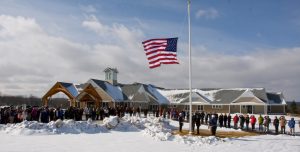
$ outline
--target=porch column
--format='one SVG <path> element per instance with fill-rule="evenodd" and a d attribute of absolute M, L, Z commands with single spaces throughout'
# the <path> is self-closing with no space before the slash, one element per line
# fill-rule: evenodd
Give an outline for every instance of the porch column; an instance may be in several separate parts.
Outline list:
<path fill-rule="evenodd" d="M 286 113 L 285 109 L 285 105 L 283 105 L 283 107 L 284 115 Z"/>
<path fill-rule="evenodd" d="M 267 112 L 267 105 L 264 105 L 264 113 L 266 116 Z"/>
<path fill-rule="evenodd" d="M 230 115 L 231 111 L 230 113 L 231 109 L 230 108 L 231 108 L 229 104 L 229 113 Z"/>
<path fill-rule="evenodd" d="M 242 113 L 241 110 L 241 104 L 240 107 L 240 113 Z"/>

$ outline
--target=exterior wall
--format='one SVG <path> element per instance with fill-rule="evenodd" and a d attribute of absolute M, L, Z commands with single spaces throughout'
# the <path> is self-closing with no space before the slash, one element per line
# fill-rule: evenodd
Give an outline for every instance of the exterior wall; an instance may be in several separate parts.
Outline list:
<path fill-rule="evenodd" d="M 203 111 L 206 112 L 215 113 L 213 112 L 220 113 L 228 113 L 229 111 L 229 106 L 227 105 L 222 105 L 222 107 L 218 109 L 215 109 L 211 106 L 213 105 L 202 105 L 203 107 Z M 173 108 L 179 111 L 186 111 L 190 108 L 186 109 L 187 108 L 185 107 L 189 105 L 181 105 L 172 106 L 172 105 L 168 108 Z M 198 105 L 193 105 L 192 108 L 192 112 L 200 111 L 202 110 L 198 110 Z"/>
<path fill-rule="evenodd" d="M 229 106 L 227 105 L 223 105 L 219 108 L 213 108 L 213 106 L 211 105 L 206 105 L 204 106 L 204 110 L 205 112 L 214 113 L 229 113 Z"/>
<path fill-rule="evenodd" d="M 253 112 L 255 114 L 264 114 L 265 113 L 264 110 L 264 106 L 262 105 L 260 106 L 252 106 L 254 107 Z"/>
<path fill-rule="evenodd" d="M 252 105 L 244 105 L 246 106 L 240 105 L 230 105 L 230 113 L 241 113 L 239 112 L 246 114 L 248 113 L 251 114 L 253 110 L 253 114 L 264 114 L 265 112 L 265 106 L 263 105 L 254 105 L 253 108 Z M 229 105 L 221 105 L 223 106 L 219 109 L 215 109 L 212 105 L 203 105 L 203 110 L 204 112 L 215 113 L 229 113 Z M 268 112 L 270 113 L 284 113 L 284 107 L 281 105 L 272 105 L 271 107 L 271 111 Z M 189 105 L 179 105 L 173 106 L 175 105 L 170 105 L 169 107 L 170 109 L 173 108 L 179 111 L 187 111 L 186 107 L 184 107 Z M 192 106 L 192 110 L 193 112 L 200 111 L 202 110 L 198 110 L 198 105 L 194 105 Z M 254 109 L 248 109 L 249 106 L 250 106 Z"/>
<path fill-rule="evenodd" d="M 271 105 L 269 113 L 283 114 L 284 112 L 284 105 Z"/>
<path fill-rule="evenodd" d="M 240 113 L 240 105 L 231 105 L 230 108 L 230 113 Z"/>

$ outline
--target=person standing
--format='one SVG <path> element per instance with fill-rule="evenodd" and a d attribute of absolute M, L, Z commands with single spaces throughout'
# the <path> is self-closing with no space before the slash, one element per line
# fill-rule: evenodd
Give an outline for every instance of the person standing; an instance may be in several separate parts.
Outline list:
<path fill-rule="evenodd" d="M 196 120 L 196 114 L 195 112 L 192 116 L 192 132 L 194 133 L 195 126 Z"/>
<path fill-rule="evenodd" d="M 280 127 L 281 131 L 280 129 L 281 133 L 281 134 L 285 134 L 285 127 L 287 122 L 286 121 L 285 117 L 283 116 L 281 116 L 279 120 L 280 125 L 281 129 Z"/>
<path fill-rule="evenodd" d="M 228 125 L 227 123 L 228 128 L 231 128 L 231 115 L 229 113 L 227 119 Z"/>
<path fill-rule="evenodd" d="M 223 118 L 224 118 L 222 113 L 221 113 L 218 119 L 219 121 L 219 125 L 221 129 L 223 126 Z"/>
<path fill-rule="evenodd" d="M 290 134 L 293 136 L 295 136 L 295 122 L 294 118 L 291 118 L 291 120 L 289 120 L 288 125 L 290 129 Z"/>
<path fill-rule="evenodd" d="M 209 115 L 210 114 L 206 112 L 205 115 L 205 123 L 207 126 L 208 123 Z"/>
<path fill-rule="evenodd" d="M 248 131 L 249 130 L 249 126 L 250 118 L 248 114 L 245 119 L 246 125 L 246 130 Z"/>
<path fill-rule="evenodd" d="M 252 115 L 250 119 L 251 127 L 252 131 L 254 131 L 256 122 L 256 119 L 254 115 Z"/>
<path fill-rule="evenodd" d="M 225 128 L 227 128 L 227 120 L 228 118 L 226 112 L 223 117 L 223 121 L 225 121 L 223 123 Z"/>
<path fill-rule="evenodd" d="M 240 117 L 240 129 L 244 130 L 242 129 L 244 129 L 245 118 L 242 114 L 238 117 Z"/>
<path fill-rule="evenodd" d="M 236 114 L 233 119 L 234 125 L 234 129 L 237 129 L 237 124 L 239 120 L 239 118 L 237 114 Z"/>
<path fill-rule="evenodd" d="M 182 132 L 183 123 L 184 119 L 182 113 L 180 113 L 178 118 L 179 124 L 179 132 Z"/>
<path fill-rule="evenodd" d="M 270 121 L 269 116 L 265 116 L 264 118 L 264 122 L 263 123 L 265 128 L 264 132 L 267 133 L 269 132 L 269 127 Z"/>
<path fill-rule="evenodd" d="M 261 114 L 258 118 L 259 130 L 259 131 L 263 132 L 263 122 L 264 120 Z"/>
<path fill-rule="evenodd" d="M 216 135 L 217 125 L 217 120 L 215 115 L 212 115 L 212 117 L 209 122 L 209 126 L 211 131 L 211 133 L 214 137 Z"/>
<path fill-rule="evenodd" d="M 276 115 L 275 118 L 273 122 L 273 124 L 275 128 L 275 133 L 278 134 L 279 122 L 279 120 Z"/>
<path fill-rule="evenodd" d="M 195 120 L 197 121 L 195 121 L 197 128 L 197 133 L 199 136 L 199 131 L 201 123 L 201 115 L 198 113 L 196 113 Z"/>

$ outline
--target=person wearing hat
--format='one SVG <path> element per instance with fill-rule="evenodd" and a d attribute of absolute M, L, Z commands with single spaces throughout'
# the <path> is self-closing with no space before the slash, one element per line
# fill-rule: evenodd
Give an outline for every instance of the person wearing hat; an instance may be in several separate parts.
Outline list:
<path fill-rule="evenodd" d="M 184 119 L 182 113 L 180 113 L 179 116 L 178 120 L 179 122 L 179 132 L 182 132 L 182 128 Z"/>

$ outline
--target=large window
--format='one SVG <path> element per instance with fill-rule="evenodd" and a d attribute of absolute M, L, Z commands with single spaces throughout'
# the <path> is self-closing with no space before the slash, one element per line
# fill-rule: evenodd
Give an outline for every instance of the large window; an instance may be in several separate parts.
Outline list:
<path fill-rule="evenodd" d="M 222 109 L 222 105 L 212 105 L 212 109 Z"/>
<path fill-rule="evenodd" d="M 197 108 L 198 111 L 203 111 L 204 107 L 203 109 L 203 105 L 198 105 Z"/>
<path fill-rule="evenodd" d="M 189 110 L 189 105 L 185 105 L 184 109 L 187 111 Z"/>

